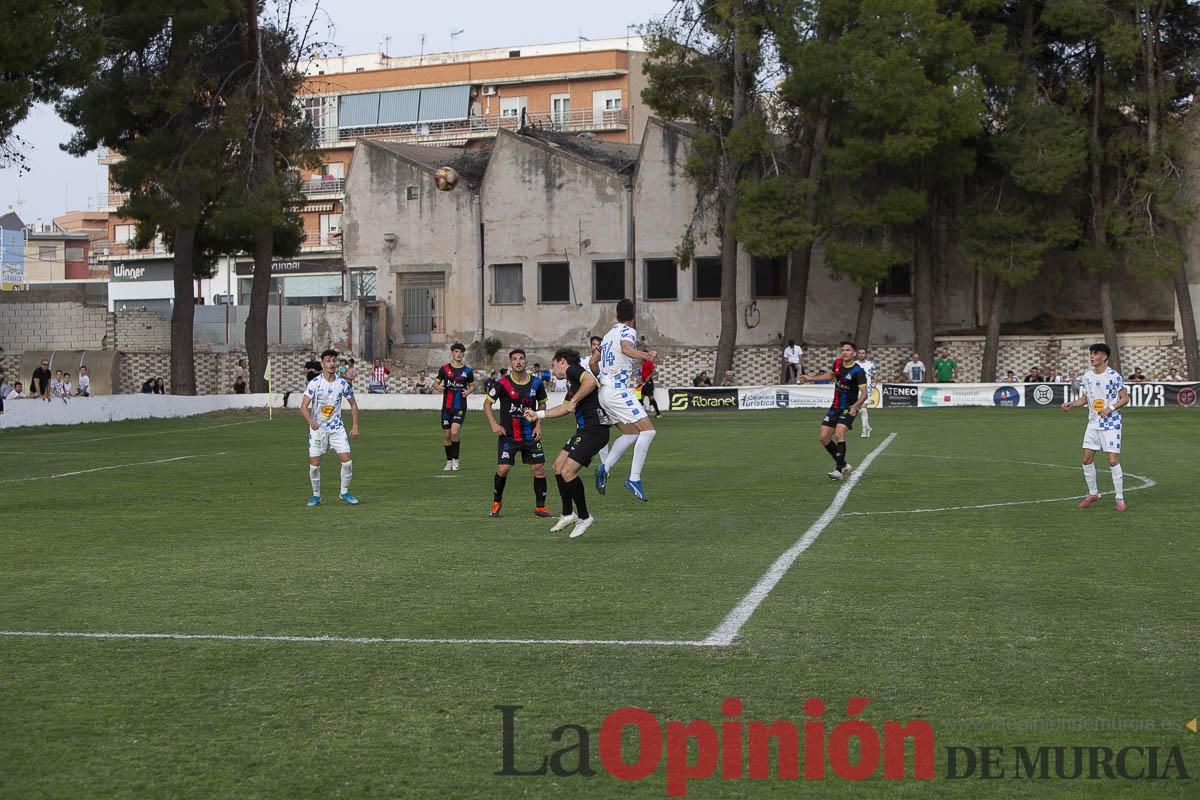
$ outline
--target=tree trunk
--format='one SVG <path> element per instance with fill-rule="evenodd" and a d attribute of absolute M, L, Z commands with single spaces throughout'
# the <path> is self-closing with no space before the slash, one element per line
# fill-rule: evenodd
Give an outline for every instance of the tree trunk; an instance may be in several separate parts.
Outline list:
<path fill-rule="evenodd" d="M 807 297 L 807 290 L 813 254 L 817 243 L 815 237 L 808 245 L 793 252 L 789 280 L 783 339 L 803 342 Z M 816 226 L 818 212 L 816 198 L 823 175 L 823 152 L 828 136 L 831 107 L 831 97 L 823 96 L 819 101 L 817 118 L 814 127 L 811 146 L 807 150 L 802 167 L 804 176 L 812 188 L 805 206 L 805 222 L 810 226 Z"/>
<path fill-rule="evenodd" d="M 1200 342 L 1197 338 L 1197 327 L 1187 274 L 1187 260 L 1180 263 L 1175 272 L 1173 280 L 1181 322 L 1181 331 L 1185 352 L 1185 374 L 1189 381 L 1200 380 Z"/>
<path fill-rule="evenodd" d="M 1118 372 L 1122 371 L 1118 340 L 1112 298 L 1110 273 L 1106 272 L 1099 275 L 1099 299 L 1104 339 L 1111 349 L 1111 353 L 1108 363 L 1110 367 Z"/>
<path fill-rule="evenodd" d="M 1104 194 L 1102 166 L 1103 146 L 1100 127 L 1104 98 L 1104 54 L 1097 45 L 1093 58 L 1092 70 L 1093 88 L 1090 134 L 1090 189 L 1092 208 L 1092 242 L 1098 253 L 1109 256 L 1104 218 L 1106 201 Z M 1111 351 L 1108 365 L 1120 372 L 1120 356 L 1111 291 L 1111 268 L 1106 267 L 1099 277 L 1099 302 L 1102 320 L 1103 336 Z"/>
<path fill-rule="evenodd" d="M 726 148 L 722 160 L 722 172 L 719 190 L 723 205 L 721 240 L 722 245 L 721 296 L 721 325 L 717 349 L 714 377 L 721 376 L 732 369 L 738 326 L 737 301 L 737 242 L 734 230 L 737 207 L 737 187 L 741 166 L 739 160 Z M 734 50 L 733 58 L 734 74 L 734 87 L 732 111 L 732 128 L 736 131 L 745 115 L 748 98 L 748 84 L 751 77 L 750 55 L 743 50 L 741 21 L 735 17 Z"/>
<path fill-rule="evenodd" d="M 992 296 L 989 308 L 980 379 L 981 382 L 988 382 L 994 379 L 998 374 L 998 352 L 1002 321 L 1006 305 L 1009 286 L 998 276 L 994 280 Z"/>
<path fill-rule="evenodd" d="M 933 317 L 933 223 L 929 212 L 918 221 L 915 254 L 913 264 L 913 298 L 914 350 L 922 355 L 922 360 L 931 365 L 935 352 L 935 339 Z"/>
<path fill-rule="evenodd" d="M 256 233 L 250 306 L 245 325 L 245 339 L 248 361 L 250 393 L 263 393 L 269 391 L 264 373 L 268 362 L 268 333 L 267 328 L 270 293 L 273 241 L 271 228 L 267 225 Z"/>
<path fill-rule="evenodd" d="M 876 285 L 861 286 L 860 301 L 854 337 L 857 348 L 867 348 L 869 345 L 875 309 L 876 295 Z"/>
<path fill-rule="evenodd" d="M 174 305 L 171 324 L 171 393 L 179 395 L 196 395 L 194 358 L 193 333 L 194 310 L 193 273 L 195 227 L 180 227 L 175 228 L 173 263 Z"/>

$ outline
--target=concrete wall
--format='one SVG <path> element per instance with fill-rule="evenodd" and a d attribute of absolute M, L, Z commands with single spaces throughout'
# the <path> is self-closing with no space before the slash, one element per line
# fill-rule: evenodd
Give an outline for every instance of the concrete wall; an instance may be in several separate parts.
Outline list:
<path fill-rule="evenodd" d="M 29 349 L 49 350 L 60 349 L 103 349 L 108 331 L 108 313 L 104 308 L 87 307 L 75 302 L 48 302 L 44 303 L 0 303 L 0 348 L 7 352 L 19 352 Z"/>

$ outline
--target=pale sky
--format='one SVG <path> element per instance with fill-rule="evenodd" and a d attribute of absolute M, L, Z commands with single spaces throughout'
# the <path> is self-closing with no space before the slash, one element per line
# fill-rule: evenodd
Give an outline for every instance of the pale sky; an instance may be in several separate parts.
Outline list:
<path fill-rule="evenodd" d="M 332 40 L 346 55 L 378 51 L 385 37 L 390 37 L 389 56 L 416 55 L 420 50 L 420 34 L 426 35 L 425 53 L 574 41 L 581 35 L 590 39 L 615 38 L 634 33 L 631 27 L 662 16 L 674 5 L 674 0 L 603 0 L 579 4 L 570 0 L 513 0 L 504 4 L 490 0 L 458 0 L 452 3 L 373 0 L 323 0 L 321 7 L 326 19 L 318 26 L 315 39 Z M 58 145 L 69 140 L 72 129 L 58 118 L 51 107 L 35 107 L 16 132 L 31 144 L 26 150 L 31 171 L 19 177 L 15 169 L 0 170 L 0 215 L 11 206 L 25 222 L 48 221 L 66 211 L 95 208 L 98 196 L 107 191 L 106 169 L 96 163 L 95 154 L 77 160 L 61 151 Z M 451 31 L 461 31 L 456 35 L 451 43 Z"/>

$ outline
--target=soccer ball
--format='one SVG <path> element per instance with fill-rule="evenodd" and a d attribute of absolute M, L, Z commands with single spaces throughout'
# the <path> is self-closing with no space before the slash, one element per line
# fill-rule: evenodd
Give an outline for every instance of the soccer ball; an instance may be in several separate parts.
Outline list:
<path fill-rule="evenodd" d="M 458 173 L 451 166 L 443 166 L 434 171 L 434 181 L 437 188 L 442 191 L 450 191 L 454 189 L 458 183 L 459 179 Z"/>

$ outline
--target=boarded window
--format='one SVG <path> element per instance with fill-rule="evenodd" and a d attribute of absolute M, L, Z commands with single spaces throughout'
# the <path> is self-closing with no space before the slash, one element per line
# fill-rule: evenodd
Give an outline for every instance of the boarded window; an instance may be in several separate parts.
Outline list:
<path fill-rule="evenodd" d="M 721 257 L 701 257 L 694 259 L 695 285 L 694 299 L 720 299 L 721 293 Z"/>
<path fill-rule="evenodd" d="M 884 296 L 911 296 L 911 264 L 893 264 L 889 269 L 888 273 L 885 277 L 877 286 L 877 295 Z"/>
<path fill-rule="evenodd" d="M 678 271 L 673 258 L 645 259 L 645 295 L 647 300 L 676 300 L 678 295 L 677 284 Z"/>
<path fill-rule="evenodd" d="M 778 297 L 787 297 L 788 260 L 787 256 L 771 257 L 762 257 L 754 256 L 752 260 L 753 284 L 753 297 L 759 298 Z"/>
<path fill-rule="evenodd" d="M 625 260 L 620 260 L 593 261 L 593 298 L 595 302 L 613 302 L 625 298 Z"/>
<path fill-rule="evenodd" d="M 570 303 L 570 266 L 568 262 L 550 262 L 539 264 L 539 303 Z"/>

